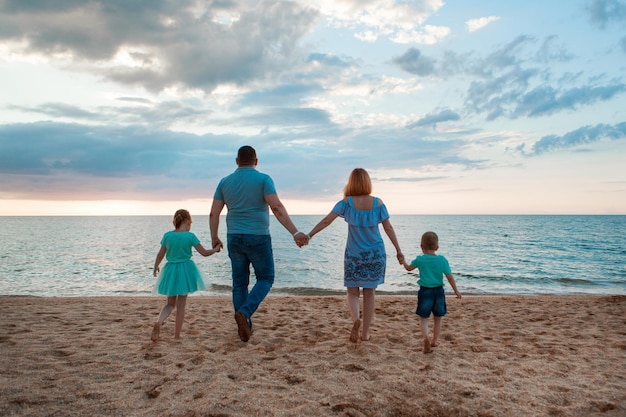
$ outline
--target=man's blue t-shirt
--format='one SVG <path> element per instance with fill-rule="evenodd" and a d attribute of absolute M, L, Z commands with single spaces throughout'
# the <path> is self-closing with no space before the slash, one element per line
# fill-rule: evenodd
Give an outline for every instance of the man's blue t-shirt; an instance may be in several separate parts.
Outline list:
<path fill-rule="evenodd" d="M 253 167 L 239 167 L 236 171 L 221 180 L 217 187 L 213 198 L 224 202 L 228 210 L 226 219 L 227 227 L 227 234 L 240 234 L 269 235 L 269 207 L 265 199 L 265 195 L 276 194 L 275 186 L 270 176 L 259 172 Z"/>

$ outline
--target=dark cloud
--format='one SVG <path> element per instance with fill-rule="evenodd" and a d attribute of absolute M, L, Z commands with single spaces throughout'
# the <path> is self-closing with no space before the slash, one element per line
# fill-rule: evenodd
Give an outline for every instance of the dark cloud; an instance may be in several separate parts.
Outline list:
<path fill-rule="evenodd" d="M 472 65 L 472 72 L 480 77 L 471 83 L 467 91 L 466 104 L 474 112 L 486 114 L 487 121 L 504 117 L 513 119 L 526 116 L 531 117 L 547 116 L 566 110 L 572 110 L 601 101 L 609 100 L 626 91 L 626 84 L 619 80 L 602 84 L 602 77 L 590 77 L 586 84 L 576 85 L 582 83 L 576 79 L 582 74 L 566 74 L 555 81 L 551 72 L 543 66 L 538 66 L 537 63 L 559 62 L 571 60 L 574 56 L 564 48 L 556 45 L 556 36 L 547 37 L 535 53 L 531 49 L 535 42 L 531 37 L 521 36 L 483 59 L 477 59 Z"/>
<path fill-rule="evenodd" d="M 269 126 L 274 125 L 283 127 L 294 126 L 306 126 L 318 124 L 327 125 L 331 124 L 329 112 L 314 108 L 275 108 L 266 112 L 262 112 L 252 117 L 245 117 L 240 120 L 247 120 L 252 121 L 254 125 L 264 125 Z"/>
<path fill-rule="evenodd" d="M 425 126 L 431 126 L 435 127 L 437 123 L 460 120 L 460 115 L 457 113 L 449 109 L 446 109 L 441 111 L 434 113 L 429 114 L 424 117 L 420 119 L 416 122 L 408 125 L 407 128 L 411 128 Z"/>
<path fill-rule="evenodd" d="M 316 20 L 317 12 L 290 1 L 262 2 L 198 2 L 190 0 L 146 0 L 138 1 L 105 0 L 99 1 L 4 1 L 0 7 L 0 40 L 27 41 L 26 52 L 43 54 L 70 53 L 76 61 L 99 63 L 110 60 L 124 48 L 135 63 L 131 66 L 119 64 L 99 71 L 108 78 L 123 84 L 140 85 L 152 91 L 158 91 L 171 86 L 191 87 L 211 91 L 220 83 L 235 83 L 242 84 L 284 71 L 297 55 L 298 41 L 307 33 Z"/>
<path fill-rule="evenodd" d="M 562 136 L 552 135 L 545 136 L 533 144 L 529 153 L 524 152 L 524 146 L 517 149 L 528 156 L 538 155 L 556 150 L 570 148 L 580 145 L 592 143 L 604 139 L 609 139 L 614 140 L 626 138 L 626 121 L 615 125 L 599 124 L 592 126 L 585 126 L 567 133 Z"/>
<path fill-rule="evenodd" d="M 626 84 L 619 83 L 610 85 L 598 86 L 585 86 L 558 91 L 552 87 L 548 86 L 544 86 L 536 88 L 526 93 L 520 97 L 518 103 L 510 115 L 513 117 L 527 116 L 531 117 L 551 115 L 562 110 L 575 110 L 578 106 L 592 104 L 598 101 L 608 100 L 620 93 L 626 91 Z"/>
<path fill-rule="evenodd" d="M 427 76 L 433 74 L 435 71 L 435 62 L 432 58 L 425 57 L 418 49 L 411 47 L 402 55 L 393 59 L 392 62 L 405 71 L 420 76 Z"/>
<path fill-rule="evenodd" d="M 57 171 L 69 171 L 89 176 L 120 177 L 151 175 L 156 173 L 177 176 L 190 174 L 204 176 L 210 175 L 210 170 L 206 169 L 206 157 L 226 139 L 210 135 L 200 136 L 183 133 L 152 131 L 140 126 L 114 127 L 105 127 L 43 122 L 31 124 L 0 125 L 0 172 L 15 174 L 23 173 L 49 175 Z"/>
<path fill-rule="evenodd" d="M 96 121 L 102 120 L 102 115 L 95 112 L 92 112 L 80 107 L 61 103 L 45 103 L 33 107 L 15 106 L 9 106 L 10 109 L 15 110 L 19 110 L 24 112 L 28 112 L 41 114 L 55 118 L 65 118 Z"/>
<path fill-rule="evenodd" d="M 586 9 L 589 15 L 590 21 L 594 24 L 604 29 L 610 24 L 614 22 L 618 22 L 620 23 L 626 21 L 626 3 L 619 0 L 593 0 L 588 4 Z"/>
<path fill-rule="evenodd" d="M 67 199 L 87 194 L 93 198 L 139 198 L 143 199 L 170 198 L 209 198 L 219 179 L 236 168 L 234 161 L 238 147 L 247 144 L 256 147 L 260 162 L 259 169 L 272 175 L 284 197 L 317 197 L 340 192 L 351 169 L 360 165 L 370 170 L 385 169 L 415 169 L 422 165 L 453 163 L 474 168 L 482 163 L 458 157 L 466 143 L 457 137 L 416 129 L 382 129 L 376 126 L 355 130 L 340 127 L 328 122 L 328 115 L 314 109 L 272 109 L 266 115 L 267 130 L 250 136 L 204 134 L 199 135 L 147 128 L 139 125 L 120 127 L 43 122 L 28 124 L 0 125 L 0 192 L 10 192 L 23 198 L 62 193 Z M 272 130 L 271 121 L 291 128 Z M 403 149 L 400 157 L 396 149 Z"/>

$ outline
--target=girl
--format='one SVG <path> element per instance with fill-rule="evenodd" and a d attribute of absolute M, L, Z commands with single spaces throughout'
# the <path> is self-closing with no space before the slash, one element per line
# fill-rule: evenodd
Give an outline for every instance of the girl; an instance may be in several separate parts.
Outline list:
<path fill-rule="evenodd" d="M 361 168 L 356 168 L 351 173 L 347 184 L 344 189 L 344 198 L 337 203 L 329 214 L 316 225 L 309 233 L 309 239 L 328 226 L 339 216 L 343 217 L 348 224 L 348 235 L 344 258 L 344 284 L 347 288 L 347 301 L 353 324 L 350 339 L 355 344 L 359 339 L 359 329 L 361 325 L 360 314 L 360 287 L 363 288 L 363 327 L 360 336 L 361 340 L 366 341 L 370 339 L 370 327 L 375 311 L 375 288 L 384 282 L 386 263 L 386 253 L 383 240 L 378 225 L 382 223 L 383 228 L 397 251 L 398 260 L 404 259 L 394 230 L 390 222 L 387 209 L 381 200 L 370 195 L 372 191 L 372 184 L 368 172 Z"/>
<path fill-rule="evenodd" d="M 161 241 L 161 247 L 156 257 L 154 266 L 153 275 L 158 278 L 153 292 L 167 296 L 167 303 L 163 308 L 153 328 L 151 339 L 154 342 L 158 341 L 161 326 L 174 309 L 176 310 L 175 339 L 179 339 L 184 319 L 187 294 L 200 290 L 204 290 L 205 286 L 199 270 L 191 258 L 192 254 L 191 250 L 192 246 L 203 256 L 209 256 L 221 250 L 221 245 L 216 245 L 211 251 L 204 248 L 197 237 L 190 231 L 192 220 L 188 210 L 181 209 L 175 212 L 173 220 L 175 230 L 166 232 Z M 167 262 L 159 275 L 159 265 L 165 256 Z"/>

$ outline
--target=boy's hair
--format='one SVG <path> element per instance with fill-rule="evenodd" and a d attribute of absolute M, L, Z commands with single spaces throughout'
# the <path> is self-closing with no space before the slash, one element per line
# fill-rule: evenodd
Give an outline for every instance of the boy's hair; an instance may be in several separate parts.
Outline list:
<path fill-rule="evenodd" d="M 430 231 L 424 233 L 421 238 L 421 245 L 424 249 L 429 250 L 436 250 L 438 246 L 438 235 L 434 232 Z"/>
<path fill-rule="evenodd" d="M 370 177 L 366 170 L 362 168 L 355 168 L 351 173 L 349 177 L 348 182 L 344 189 L 344 196 L 370 195 L 372 191 L 372 185 Z"/>
<path fill-rule="evenodd" d="M 237 157 L 238 159 L 239 165 L 246 166 L 254 165 L 257 158 L 255 149 L 250 146 L 246 145 L 239 148 Z"/>
<path fill-rule="evenodd" d="M 186 220 L 191 220 L 191 218 L 190 214 L 187 210 L 183 209 L 180 209 L 176 211 L 176 212 L 173 219 L 173 223 L 176 228 L 180 227 L 181 224 Z"/>

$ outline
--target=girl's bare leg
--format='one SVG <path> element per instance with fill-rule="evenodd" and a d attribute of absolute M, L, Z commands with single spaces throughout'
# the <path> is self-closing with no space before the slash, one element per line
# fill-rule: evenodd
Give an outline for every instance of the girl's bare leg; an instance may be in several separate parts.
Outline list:
<path fill-rule="evenodd" d="M 178 295 L 176 303 L 176 314 L 175 335 L 175 339 L 179 339 L 180 335 L 183 325 L 185 313 L 185 309 L 187 297 L 187 295 Z"/>
<path fill-rule="evenodd" d="M 369 330 L 375 314 L 375 289 L 371 288 L 363 288 L 363 325 L 361 337 L 362 340 L 369 340 L 370 337 Z"/>
<path fill-rule="evenodd" d="M 442 327 L 442 318 L 444 317 L 438 316 L 434 316 L 434 322 L 433 337 L 431 342 L 431 346 L 437 346 L 438 342 L 438 339 L 440 335 Z"/>
<path fill-rule="evenodd" d="M 360 287 L 347 287 L 347 301 L 349 309 L 350 314 L 353 321 L 353 325 L 350 336 L 350 341 L 354 343 L 358 342 L 359 334 L 359 330 L 361 323 L 360 318 Z"/>
<path fill-rule="evenodd" d="M 430 353 L 431 351 L 431 345 L 428 336 L 428 319 L 423 317 L 420 317 L 420 323 L 421 331 L 423 339 L 423 353 Z"/>
<path fill-rule="evenodd" d="M 160 332 L 160 328 L 163 323 L 175 308 L 176 300 L 176 296 L 172 296 L 167 298 L 167 304 L 162 308 L 161 312 L 157 321 L 154 325 L 153 330 L 151 336 L 151 340 L 154 342 L 158 341 Z"/>

